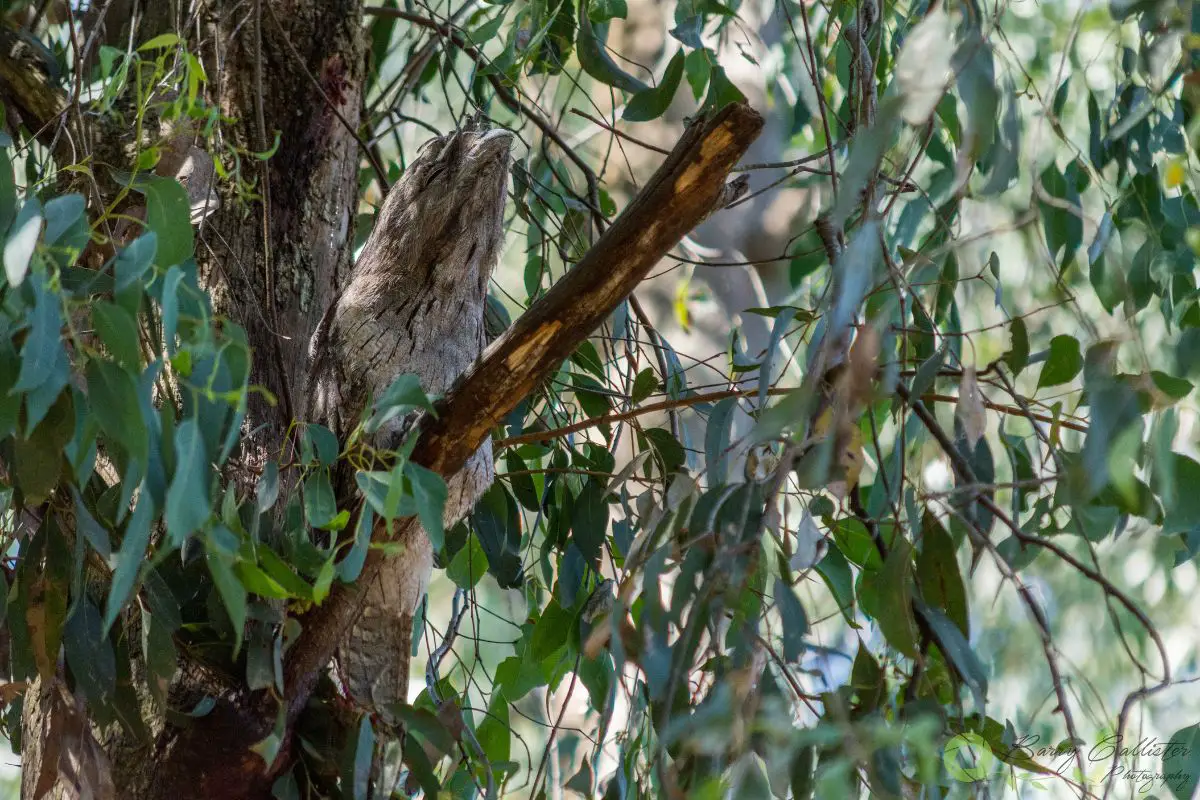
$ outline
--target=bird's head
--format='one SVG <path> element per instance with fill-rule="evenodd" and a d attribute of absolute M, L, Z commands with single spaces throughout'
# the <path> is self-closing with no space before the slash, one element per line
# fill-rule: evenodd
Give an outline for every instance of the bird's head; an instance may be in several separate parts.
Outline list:
<path fill-rule="evenodd" d="M 484 253 L 497 250 L 503 235 L 503 214 L 505 205 L 512 133 L 503 129 L 488 129 L 472 124 L 459 130 L 431 139 L 422 147 L 389 193 L 376 224 L 386 232 L 386 239 L 408 252 L 396 254 L 404 258 L 425 261 L 436 257 L 447 244 L 465 239 L 474 240 Z"/>

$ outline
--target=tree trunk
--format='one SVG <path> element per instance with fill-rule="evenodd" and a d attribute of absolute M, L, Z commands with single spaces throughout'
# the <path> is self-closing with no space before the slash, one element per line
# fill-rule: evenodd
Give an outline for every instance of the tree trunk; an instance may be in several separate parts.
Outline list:
<path fill-rule="evenodd" d="M 198 256 L 214 290 L 218 310 L 243 326 L 256 356 L 250 381 L 276 393 L 278 402 L 272 409 L 259 393 L 252 395 L 246 430 L 269 426 L 259 444 L 276 451 L 289 422 L 303 414 L 307 340 L 349 269 L 358 191 L 359 148 L 355 130 L 360 124 L 365 58 L 360 2 L 351 0 L 257 0 L 252 3 L 222 2 L 205 59 L 223 113 L 238 120 L 227 131 L 229 142 L 243 152 L 267 152 L 278 138 L 278 150 L 265 162 L 243 154 L 241 166 L 263 200 L 245 203 L 228 198 L 201 237 Z"/>
<path fill-rule="evenodd" d="M 215 310 L 243 326 L 255 356 L 250 381 L 275 394 L 274 406 L 257 393 L 251 395 L 244 431 L 258 431 L 254 439 L 244 442 L 242 454 L 251 485 L 262 461 L 279 456 L 289 422 L 304 416 L 307 341 L 349 270 L 358 195 L 358 141 L 365 63 L 365 46 L 359 0 L 256 0 L 250 4 L 227 1 L 216 4 L 203 59 L 222 113 L 236 121 L 226 129 L 226 145 L 238 148 L 244 181 L 253 181 L 260 200 L 247 201 L 228 195 L 198 239 L 197 258 L 214 296 Z M 259 755 L 245 746 L 270 735 L 276 717 L 272 698 L 243 691 L 221 698 L 202 726 L 168 727 L 155 744 L 155 757 L 144 766 L 149 780 L 128 798 L 174 800 L 183 797 L 270 798 L 273 778 Z M 278 140 L 273 156 L 263 161 L 248 154 L 268 152 Z M 280 764 L 291 761 L 287 747 L 280 753 Z M 175 692 L 182 697 L 192 688 L 184 684 Z"/>
<path fill-rule="evenodd" d="M 124 49 L 132 24 L 137 42 L 174 29 L 202 61 L 209 80 L 210 99 L 227 119 L 216 136 L 221 148 L 212 153 L 238 180 L 222 183 L 222 207 L 206 221 L 197 239 L 196 257 L 217 313 L 241 325 L 255 354 L 250 381 L 273 394 L 274 403 L 252 392 L 243 429 L 256 432 L 242 450 L 245 482 L 252 486 L 259 465 L 268 458 L 279 458 L 289 421 L 305 414 L 306 341 L 349 269 L 358 192 L 359 147 L 355 130 L 360 123 L 366 51 L 360 0 L 221 0 L 204 4 L 198 20 L 176 2 L 117 0 L 99 17 L 104 39 Z M 117 780 L 116 797 L 138 800 L 190 798 L 270 798 L 272 781 L 259 756 L 244 747 L 270 734 L 275 718 L 273 701 L 261 694 L 226 690 L 206 719 L 204 741 L 193 741 L 188 728 L 148 719 L 152 741 L 137 741 L 117 728 L 100 736 L 109 763 L 100 766 Z M 69 764 L 82 758 L 104 758 L 77 732 L 79 754 L 47 742 L 78 722 L 79 712 L 61 686 L 43 686 L 39 680 L 25 696 L 24 796 L 41 796 L 47 780 L 56 781 L 51 797 L 79 797 Z M 197 670 L 182 666 L 170 695 L 181 706 L 217 689 Z M 61 106 L 21 108 L 31 130 L 39 116 L 51 117 Z M 157 713 L 151 703 L 142 704 L 145 714 Z M 193 32 L 204 31 L 199 49 Z M 258 158 L 277 144 L 270 158 Z M 290 758 L 285 748 L 279 763 Z"/>

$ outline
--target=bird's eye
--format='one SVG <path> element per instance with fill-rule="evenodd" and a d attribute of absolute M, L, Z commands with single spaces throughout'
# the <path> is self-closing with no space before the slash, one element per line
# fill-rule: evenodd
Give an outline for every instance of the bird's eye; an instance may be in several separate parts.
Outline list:
<path fill-rule="evenodd" d="M 422 188 L 427 188 L 435 179 L 443 174 L 446 170 L 448 165 L 444 163 L 440 163 L 434 165 L 425 176 L 423 181 Z"/>

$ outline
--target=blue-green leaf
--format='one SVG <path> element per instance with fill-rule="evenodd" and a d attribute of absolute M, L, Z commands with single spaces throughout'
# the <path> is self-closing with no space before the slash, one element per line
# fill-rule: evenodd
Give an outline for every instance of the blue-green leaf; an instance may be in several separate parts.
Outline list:
<path fill-rule="evenodd" d="M 174 178 L 144 177 L 133 187 L 146 196 L 146 222 L 148 229 L 157 235 L 157 259 L 160 266 L 165 267 L 176 265 L 192 256 L 194 248 L 194 235 L 190 217 L 190 201 L 186 191 Z"/>
<path fill-rule="evenodd" d="M 776 579 L 774 589 L 774 598 L 783 622 L 783 658 L 789 663 L 797 663 L 805 651 L 804 639 L 809 629 L 808 618 L 804 608 L 791 586 L 782 580 Z"/>
<path fill-rule="evenodd" d="M 113 441 L 120 444 L 132 458 L 145 466 L 148 456 L 149 435 L 143 420 L 134 376 L 113 362 L 99 359 L 93 359 L 88 362 L 86 369 L 88 393 L 92 411 L 105 434 Z"/>
<path fill-rule="evenodd" d="M 404 473 L 410 482 L 418 516 L 435 552 L 442 548 L 444 540 L 443 514 L 447 496 L 447 488 L 441 476 L 417 464 L 409 462 L 404 466 Z"/>
<path fill-rule="evenodd" d="M 163 335 L 168 355 L 173 357 L 176 353 L 177 349 L 175 342 L 179 309 L 178 289 L 183 277 L 183 271 L 176 265 L 170 268 L 164 278 L 161 297 Z"/>
<path fill-rule="evenodd" d="M 226 610 L 235 633 L 235 656 L 240 649 L 244 633 L 247 609 L 246 590 L 234 571 L 232 559 L 212 546 L 212 538 L 210 535 L 207 556 L 207 562 L 211 576 Z"/>
<path fill-rule="evenodd" d="M 114 285 L 115 291 L 120 292 L 140 281 L 152 264 L 157 251 L 157 235 L 152 231 L 148 231 L 121 250 L 115 259 L 114 270 Z"/>
<path fill-rule="evenodd" d="M 355 535 L 352 546 L 345 556 L 337 565 L 337 577 L 344 582 L 349 583 L 356 581 L 362 569 L 369 548 L 375 520 L 375 516 L 371 509 L 364 507 L 359 516 L 355 531 Z"/>
<path fill-rule="evenodd" d="M 1057 386 L 1073 380 L 1084 366 L 1079 341 L 1070 335 L 1062 334 L 1053 338 L 1050 343 L 1049 355 L 1038 379 L 1038 388 Z"/>
<path fill-rule="evenodd" d="M 178 425 L 175 434 L 176 469 L 167 493 L 165 520 L 168 532 L 173 546 L 181 546 L 188 536 L 205 525 L 211 514 L 210 481 L 210 468 L 203 437 L 194 418 L 188 418 Z"/>
<path fill-rule="evenodd" d="M 1171 736 L 1162 756 L 1162 768 L 1163 780 L 1177 800 L 1192 800 L 1200 781 L 1200 724 L 1194 724 L 1178 730 Z"/>
<path fill-rule="evenodd" d="M 577 57 L 583 70 L 590 76 L 606 85 L 634 93 L 646 90 L 647 84 L 621 69 L 608 53 L 606 46 L 608 31 L 608 22 L 589 18 L 583 11 L 586 2 L 581 2 L 577 40 Z M 592 8 L 603 7 L 602 14 L 616 14 L 624 9 L 625 4 L 624 0 L 602 0 Z"/>
<path fill-rule="evenodd" d="M 328 527 L 338 515 L 336 500 L 327 469 L 318 469 L 306 478 L 304 482 L 304 505 L 306 518 L 310 526 L 320 529 Z"/>
<path fill-rule="evenodd" d="M 15 392 L 27 391 L 43 384 L 52 374 L 54 366 L 62 349 L 61 336 L 62 319 L 60 298 L 46 287 L 42 278 L 38 277 L 34 282 L 36 301 L 31 317 L 31 327 L 21 351 L 21 366 L 16 386 L 11 390 Z"/>
<path fill-rule="evenodd" d="M 118 363 L 127 368 L 136 369 L 140 366 L 140 355 L 137 326 L 131 314 L 122 307 L 105 301 L 97 301 L 92 304 L 93 322 L 97 332 Z"/>
<path fill-rule="evenodd" d="M 120 550 L 114 557 L 113 574 L 109 592 L 104 621 L 104 631 L 109 630 L 123 608 L 133 589 L 150 540 L 151 524 L 155 511 L 149 492 L 143 491 L 139 494 L 137 504 L 126 526 Z"/>
<path fill-rule="evenodd" d="M 24 281 L 40 234 L 43 220 L 41 205 L 36 198 L 31 197 L 22 207 L 16 216 L 4 246 L 3 257 L 5 270 L 8 282 L 11 287 L 17 287 Z"/>
<path fill-rule="evenodd" d="M 419 409 L 432 410 L 432 403 L 420 385 L 419 379 L 416 375 L 407 373 L 401 375 L 394 380 L 380 398 L 375 399 L 372 415 L 364 426 L 364 432 L 370 435 L 379 430 L 384 424 L 401 415 Z"/>
<path fill-rule="evenodd" d="M 626 106 L 622 116 L 627 121 L 648 121 L 660 117 L 668 108 L 674 97 L 684 74 L 685 56 L 681 49 L 674 55 L 667 68 L 660 83 L 656 87 L 643 90 L 634 95 Z"/>

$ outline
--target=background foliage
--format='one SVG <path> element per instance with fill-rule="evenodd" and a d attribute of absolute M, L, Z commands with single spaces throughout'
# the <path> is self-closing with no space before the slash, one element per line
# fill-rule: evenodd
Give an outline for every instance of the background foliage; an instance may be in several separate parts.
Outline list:
<path fill-rule="evenodd" d="M 468 520 L 434 538 L 440 568 L 414 647 L 425 681 L 415 680 L 405 758 L 411 788 L 454 796 L 793 796 L 1137 793 L 1130 769 L 1175 775 L 1152 785 L 1159 796 L 1191 797 L 1200 778 L 1192 603 L 1200 529 L 1193 379 L 1200 370 L 1200 312 L 1196 279 L 1196 17 L 1191 3 L 763 3 L 680 0 L 672 7 L 631 0 L 517 0 L 441 7 L 388 2 L 365 9 L 370 48 L 357 237 L 366 238 L 380 194 L 423 140 L 479 111 L 518 132 L 506 250 L 489 306 L 497 330 L 548 289 L 627 203 L 687 116 L 746 98 L 771 118 L 744 197 L 683 243 L 651 281 L 495 432 L 498 479 Z M 438 478 L 401 458 L 393 470 L 358 474 L 367 509 L 353 531 L 330 486 L 329 466 L 364 451 L 298 419 L 283 451 L 251 457 L 248 398 L 278 390 L 249 384 L 251 352 L 238 321 L 215 316 L 187 189 L 156 172 L 170 131 L 186 124 L 214 159 L 223 202 L 251 210 L 262 195 L 253 165 L 274 155 L 232 146 L 195 43 L 182 29 L 78 66 L 66 7 L 16 2 L 7 15 L 77 89 L 82 111 L 134 130 L 127 165 L 65 160 L 16 123 L 0 135 L 0 216 L 6 284 L 0 302 L 0 415 L 8 657 L 5 730 L 19 753 L 24 681 L 63 673 L 95 724 L 143 737 L 156 713 L 178 723 L 206 714 L 212 699 L 171 697 L 181 658 L 256 689 L 282 692 L 281 658 L 298 631 L 297 616 L 361 570 L 373 515 L 438 518 Z M 305 757 L 276 784 L 276 797 L 361 796 L 374 736 L 366 720 L 334 740 L 318 707 L 301 730 Z M 418 386 L 401 379 L 367 421 L 427 404 Z M 981 775 L 946 746 L 964 736 L 999 760 Z M 1181 745 L 1114 761 L 1112 736 Z M 269 762 L 281 744 L 274 734 L 259 745 Z"/>

